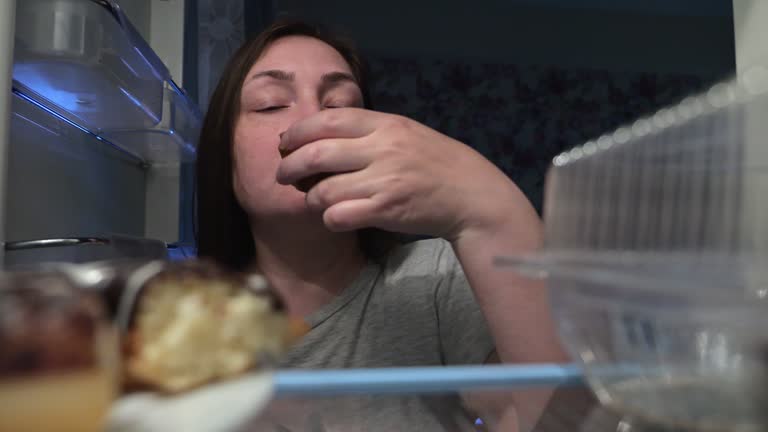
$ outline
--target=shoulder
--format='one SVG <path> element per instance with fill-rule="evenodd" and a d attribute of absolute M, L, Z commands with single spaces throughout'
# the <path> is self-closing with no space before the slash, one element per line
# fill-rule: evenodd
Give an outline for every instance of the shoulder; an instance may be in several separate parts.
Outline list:
<path fill-rule="evenodd" d="M 430 279 L 440 278 L 462 270 L 450 244 L 444 239 L 428 239 L 413 242 L 399 246 L 390 253 L 386 261 L 385 272 L 389 278 L 397 279 L 419 277 Z"/>
<path fill-rule="evenodd" d="M 458 262 L 449 243 L 441 239 L 428 239 L 400 245 L 390 251 L 372 288 L 370 311 L 386 310 L 382 315 L 390 323 L 394 313 L 406 327 L 415 328 L 434 329 L 435 323 L 437 300 L 443 286 L 451 284 L 456 279 Z"/>

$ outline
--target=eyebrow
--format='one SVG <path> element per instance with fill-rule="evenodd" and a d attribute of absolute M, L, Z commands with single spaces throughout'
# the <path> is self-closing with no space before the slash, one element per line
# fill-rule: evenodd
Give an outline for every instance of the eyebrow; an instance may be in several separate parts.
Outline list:
<path fill-rule="evenodd" d="M 351 83 L 359 87 L 358 80 L 352 75 L 348 73 L 342 72 L 332 72 L 322 75 L 321 80 L 321 84 L 318 90 L 318 94 L 322 95 L 326 93 L 332 89 L 344 83 Z"/>
<path fill-rule="evenodd" d="M 350 82 L 358 85 L 357 79 L 351 74 L 337 71 L 328 73 L 322 75 L 321 80 L 323 88 L 331 88 L 343 82 Z M 295 77 L 295 73 L 288 72 L 283 70 L 273 69 L 258 72 L 252 75 L 247 81 L 250 82 L 259 78 L 266 77 L 274 79 L 279 81 L 290 82 L 294 81 Z"/>
<path fill-rule="evenodd" d="M 267 77 L 272 78 L 276 80 L 282 81 L 286 81 L 290 82 L 294 80 L 296 74 L 280 70 L 267 70 L 258 72 L 251 76 L 248 80 L 249 82 L 262 77 Z"/>
<path fill-rule="evenodd" d="M 322 75 L 321 80 L 325 85 L 332 85 L 337 84 L 343 82 L 351 82 L 358 85 L 357 79 L 352 75 L 348 73 L 342 72 L 333 72 Z"/>

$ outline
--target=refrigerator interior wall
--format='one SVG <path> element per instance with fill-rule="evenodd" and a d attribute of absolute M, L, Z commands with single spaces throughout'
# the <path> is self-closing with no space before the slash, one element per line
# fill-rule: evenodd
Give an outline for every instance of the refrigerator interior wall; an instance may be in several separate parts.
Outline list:
<path fill-rule="evenodd" d="M 88 235 L 110 232 L 142 237 L 145 232 L 145 196 L 146 172 L 137 160 L 94 136 L 50 114 L 43 109 L 20 97 L 14 95 L 12 105 L 11 133 L 8 160 L 8 176 L 6 233 L 8 241 Z"/>
<path fill-rule="evenodd" d="M 191 217 L 191 212 L 180 210 L 180 188 L 190 186 L 179 182 L 181 167 L 194 161 L 196 142 L 201 121 L 199 109 L 173 81 L 167 68 L 130 22 L 114 0 L 26 0 L 19 3 L 16 13 L 13 95 L 13 114 L 8 172 L 9 190 L 6 228 L 9 241 L 64 237 L 98 236 L 111 233 L 138 238 L 145 237 L 170 242 L 178 242 L 182 217 Z"/>

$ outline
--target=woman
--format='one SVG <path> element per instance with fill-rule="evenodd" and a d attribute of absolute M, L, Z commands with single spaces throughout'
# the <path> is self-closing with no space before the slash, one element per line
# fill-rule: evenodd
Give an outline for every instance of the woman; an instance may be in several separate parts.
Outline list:
<path fill-rule="evenodd" d="M 541 245 L 541 227 L 536 213 L 519 189 L 496 167 L 467 146 L 407 118 L 371 111 L 364 68 L 358 55 L 344 43 L 302 22 L 278 22 L 243 45 L 230 61 L 212 97 L 200 139 L 198 158 L 198 252 L 235 268 L 257 267 L 270 281 L 292 313 L 304 315 L 312 328 L 303 341 L 289 353 L 282 367 L 323 368 L 476 364 L 490 361 L 521 362 L 559 361 L 564 358 L 554 335 L 545 292 L 493 267 L 494 255 L 530 252 Z M 322 425 L 346 423 L 355 430 L 459 430 L 471 423 L 454 398 L 377 399 L 372 397 L 352 403 L 360 418 L 320 418 Z M 387 232 L 427 235 L 436 239 L 395 246 Z"/>

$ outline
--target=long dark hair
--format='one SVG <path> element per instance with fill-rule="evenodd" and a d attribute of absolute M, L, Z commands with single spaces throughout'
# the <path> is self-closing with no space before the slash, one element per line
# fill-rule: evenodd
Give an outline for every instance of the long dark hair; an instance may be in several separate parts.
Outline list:
<path fill-rule="evenodd" d="M 199 256 L 211 258 L 233 269 L 242 270 L 252 265 L 255 257 L 255 249 L 247 215 L 236 199 L 232 183 L 233 165 L 233 133 L 240 107 L 240 95 L 244 79 L 252 66 L 273 42 L 286 36 L 305 36 L 317 39 L 333 47 L 347 62 L 362 92 L 364 108 L 372 109 L 367 69 L 362 58 L 352 46 L 344 40 L 329 34 L 319 27 L 301 21 L 283 20 L 274 23 L 262 32 L 246 41 L 229 61 L 211 98 L 203 123 L 197 152 L 196 175 L 196 237 Z M 385 256 L 397 242 L 397 235 L 380 230 L 370 228 L 359 231 L 359 242 L 362 252 L 368 259 L 377 260 Z"/>

